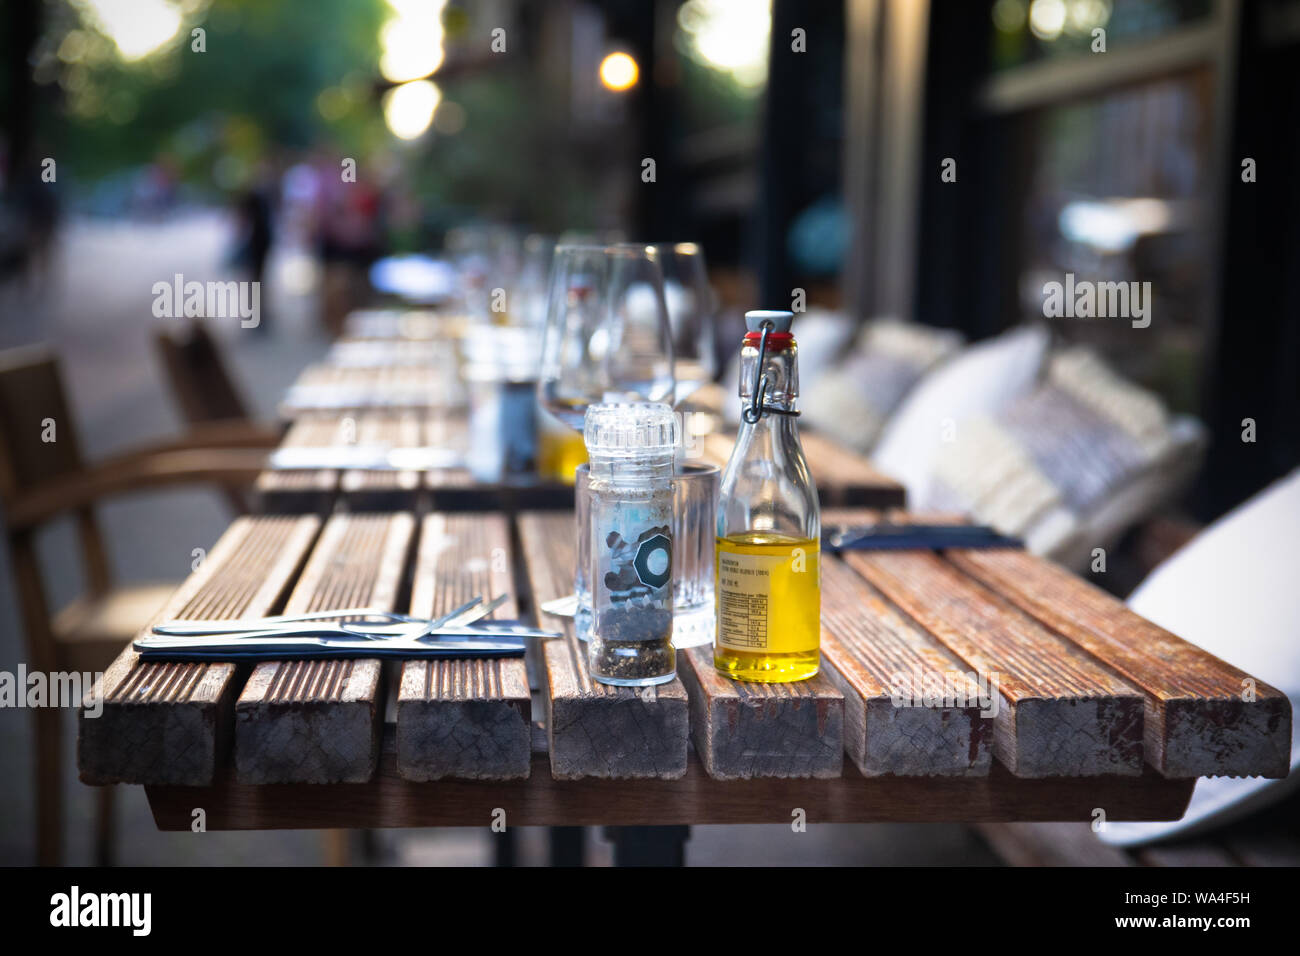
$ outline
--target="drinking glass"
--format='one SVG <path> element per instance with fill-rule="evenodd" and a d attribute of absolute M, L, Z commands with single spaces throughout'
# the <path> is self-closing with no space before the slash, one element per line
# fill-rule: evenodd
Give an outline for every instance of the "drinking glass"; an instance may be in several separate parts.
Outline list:
<path fill-rule="evenodd" d="M 561 245 L 555 249 L 547 297 L 547 317 L 543 339 L 538 391 L 539 402 L 569 428 L 580 434 L 587 406 L 602 400 L 608 386 L 608 371 L 605 360 L 609 337 L 605 330 L 605 297 L 609 269 L 606 247 L 591 245 Z"/>
<path fill-rule="evenodd" d="M 721 470 L 713 464 L 677 464 L 673 478 L 673 549 L 672 553 L 674 605 L 673 646 L 678 649 L 713 644 L 715 637 L 714 598 L 716 523 Z"/>
<path fill-rule="evenodd" d="M 714 322 L 717 300 L 709 281 L 702 246 L 693 242 L 656 244 L 664 274 L 666 301 L 674 351 L 676 378 L 676 403 L 680 404 L 696 389 L 714 379 L 718 365 L 714 342 Z"/>
<path fill-rule="evenodd" d="M 544 408 L 572 430 L 580 447 L 584 416 L 590 404 L 618 401 L 672 402 L 675 390 L 672 341 L 665 298 L 661 257 L 653 245 L 620 243 L 611 245 L 558 245 L 555 251 L 548 294 L 547 322 L 543 342 L 537 397 Z M 586 576 L 591 549 L 579 495 L 575 586 L 579 595 L 588 593 Z M 584 617 L 580 600 L 575 629 L 585 638 Z M 573 461 L 571 456 L 553 455 L 544 447 L 542 457 Z"/>
<path fill-rule="evenodd" d="M 720 483 L 720 470 L 715 464 L 676 464 L 673 475 L 672 538 L 673 596 L 674 615 L 673 646 L 682 649 L 713 643 L 715 637 L 714 598 L 716 515 Z M 592 605 L 587 571 L 581 569 L 575 577 L 576 598 L 575 629 L 580 639 L 586 640 L 591 625 Z M 580 541 L 589 522 L 588 466 L 584 464 L 577 469 L 576 508 Z M 589 560 L 590 541 L 585 548 L 578 548 Z"/>
<path fill-rule="evenodd" d="M 511 311 L 514 322 L 537 330 L 545 328 L 548 308 L 547 299 L 550 270 L 556 245 L 554 237 L 531 233 L 524 241 L 522 263 L 512 298 Z"/>
<path fill-rule="evenodd" d="M 655 246 L 636 243 L 621 243 L 607 247 L 608 262 L 604 325 L 598 332 L 606 370 L 606 392 L 602 400 L 606 402 L 648 401 L 674 404 L 675 378 L 672 335 L 665 295 L 662 256 Z"/>

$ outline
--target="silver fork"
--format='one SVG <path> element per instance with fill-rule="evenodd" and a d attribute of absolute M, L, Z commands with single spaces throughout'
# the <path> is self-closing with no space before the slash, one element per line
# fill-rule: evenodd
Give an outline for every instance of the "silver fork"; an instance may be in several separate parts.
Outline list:
<path fill-rule="evenodd" d="M 347 617 L 385 618 L 389 623 L 384 624 L 338 621 L 337 626 L 339 632 L 366 639 L 382 640 L 390 636 L 420 637 L 444 626 L 467 625 L 484 617 L 505 602 L 507 595 L 503 594 L 484 605 L 481 597 L 477 597 L 441 616 L 430 620 L 403 614 L 369 608 L 348 608 L 275 616 L 245 621 L 190 620 L 165 622 L 152 628 L 152 633 L 163 636 L 263 635 L 271 630 L 287 637 L 294 633 L 317 634 L 321 628 L 294 627 L 312 622 Z M 411 624 L 424 625 L 421 631 L 410 633 Z M 376 632 L 387 629 L 391 634 Z"/>

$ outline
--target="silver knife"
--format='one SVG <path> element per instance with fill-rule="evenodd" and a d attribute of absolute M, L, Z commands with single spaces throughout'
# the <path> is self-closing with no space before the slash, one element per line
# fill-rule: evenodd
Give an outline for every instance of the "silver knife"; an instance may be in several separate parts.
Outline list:
<path fill-rule="evenodd" d="M 211 636 L 203 638 L 148 636 L 137 639 L 132 645 L 142 659 L 178 661 L 235 661 L 258 660 L 374 658 L 452 658 L 524 656 L 526 644 L 524 638 L 507 636 L 490 640 L 473 636 L 451 640 L 410 637 L 393 638 L 377 641 L 367 638 L 324 636 L 287 637 L 274 633 L 268 635 Z"/>

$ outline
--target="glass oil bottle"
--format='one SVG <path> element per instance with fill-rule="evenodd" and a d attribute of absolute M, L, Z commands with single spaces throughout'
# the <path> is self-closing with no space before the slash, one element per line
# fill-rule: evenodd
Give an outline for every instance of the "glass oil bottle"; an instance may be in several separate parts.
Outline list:
<path fill-rule="evenodd" d="M 715 668 L 728 677 L 744 681 L 781 682 L 809 679 L 818 673 L 820 660 L 820 515 L 817 495 L 798 436 L 796 401 L 798 393 L 797 345 L 791 332 L 792 312 L 752 311 L 746 314 L 747 333 L 742 343 L 740 386 L 742 421 L 733 452 L 722 475 L 717 520 L 716 573 L 717 627 L 714 652 Z"/>

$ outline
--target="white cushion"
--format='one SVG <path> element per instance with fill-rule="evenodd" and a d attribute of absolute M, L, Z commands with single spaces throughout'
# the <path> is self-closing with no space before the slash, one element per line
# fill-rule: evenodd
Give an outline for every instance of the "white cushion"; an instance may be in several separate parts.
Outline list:
<path fill-rule="evenodd" d="M 1185 417 L 1171 419 L 1159 397 L 1122 378 L 1091 350 L 1075 346 L 1051 357 L 1044 382 L 1009 401 L 996 413 L 969 418 L 934 455 L 924 496 L 912 499 L 915 507 L 963 512 L 1007 534 L 1023 538 L 1028 548 L 1077 571 L 1085 566 L 1095 548 L 1110 548 L 1131 526 L 1181 491 L 1202 459 L 1204 435 L 1199 423 Z"/>
<path fill-rule="evenodd" d="M 1180 496 L 1191 483 L 1204 457 L 1206 433 L 1200 422 L 1189 416 L 1175 416 L 1169 422 L 1167 446 L 1157 459 L 1101 503 L 1080 518 L 1069 534 L 1033 550 L 1079 572 L 1090 564 L 1094 548 L 1110 549 L 1118 542 L 1126 530 Z"/>
<path fill-rule="evenodd" d="M 1033 385 L 1041 367 L 1050 341 L 1046 328 L 1039 326 L 1025 326 L 972 346 L 932 371 L 911 391 L 885 427 L 872 455 L 874 465 L 906 486 L 910 507 L 924 507 L 933 459 L 942 441 L 949 420 L 955 425 L 973 416 L 994 412 Z"/>
<path fill-rule="evenodd" d="M 962 347 L 963 339 L 959 333 L 894 319 L 876 319 L 865 325 L 848 355 L 833 368 L 807 380 L 802 389 L 801 407 L 804 422 L 846 446 L 863 453 L 869 452 L 891 414 L 926 372 L 954 354 Z"/>
<path fill-rule="evenodd" d="M 1127 601 L 1135 612 L 1285 692 L 1294 709 L 1300 707 L 1300 612 L 1297 582 L 1300 565 L 1300 472 L 1299 468 L 1208 528 L 1154 571 Z M 1199 780 L 1187 813 L 1179 822 L 1110 824 L 1100 836 L 1108 843 L 1131 845 L 1216 825 L 1285 794 L 1299 781 L 1300 753 L 1293 734 L 1290 776 L 1281 781 L 1255 778 L 1212 778 Z"/>

